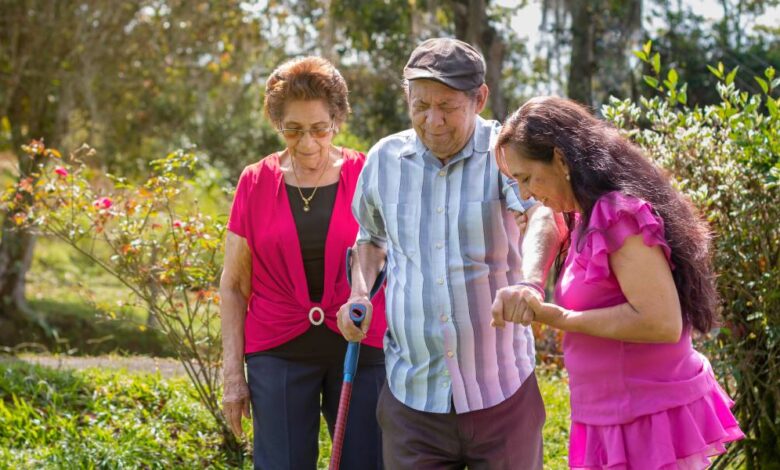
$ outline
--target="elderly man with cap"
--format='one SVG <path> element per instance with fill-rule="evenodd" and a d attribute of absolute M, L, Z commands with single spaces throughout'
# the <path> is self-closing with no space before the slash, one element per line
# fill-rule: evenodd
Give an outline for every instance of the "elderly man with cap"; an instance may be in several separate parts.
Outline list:
<path fill-rule="evenodd" d="M 558 235 L 551 212 L 529 201 L 520 200 L 513 184 L 500 173 L 492 150 L 501 125 L 481 118 L 489 92 L 484 82 L 485 65 L 482 56 L 471 46 L 455 39 L 437 38 L 426 41 L 414 50 L 404 70 L 405 90 L 413 128 L 380 140 L 370 151 L 354 195 L 353 212 L 360 225 L 356 263 L 352 264 L 353 286 L 349 303 L 360 303 L 371 309 L 367 294 L 383 263 L 387 263 L 386 313 L 388 328 L 384 341 L 387 381 L 378 400 L 377 417 L 381 426 L 385 466 L 390 469 L 450 468 L 535 469 L 542 467 L 542 430 L 545 414 L 534 372 L 535 360 L 533 335 L 529 327 L 509 322 L 503 330 L 491 327 L 492 307 L 520 317 L 528 306 L 520 299 L 530 291 L 543 298 L 542 283 L 557 251 Z M 339 312 L 339 328 L 351 342 L 363 339 L 370 323 L 369 315 L 359 329 L 350 322 L 346 304 Z M 510 209 L 530 214 L 521 247 L 521 234 Z"/>

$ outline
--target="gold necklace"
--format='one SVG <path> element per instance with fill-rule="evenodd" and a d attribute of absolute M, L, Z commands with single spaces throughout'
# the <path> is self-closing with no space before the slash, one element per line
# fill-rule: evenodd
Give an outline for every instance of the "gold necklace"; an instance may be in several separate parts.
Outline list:
<path fill-rule="evenodd" d="M 324 173 L 327 168 L 329 160 L 330 160 L 329 155 L 327 160 L 315 183 L 315 187 L 309 197 L 305 197 L 301 189 L 300 184 L 295 167 L 294 156 L 290 155 L 291 160 L 291 164 L 296 183 L 296 187 L 300 196 L 304 203 L 303 210 L 305 212 L 310 212 L 310 202 L 314 197 L 319 187 L 319 183 Z"/>

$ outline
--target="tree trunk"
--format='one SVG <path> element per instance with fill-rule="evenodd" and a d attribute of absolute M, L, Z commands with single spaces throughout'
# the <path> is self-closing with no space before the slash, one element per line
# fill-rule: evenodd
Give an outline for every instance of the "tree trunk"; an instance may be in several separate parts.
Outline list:
<path fill-rule="evenodd" d="M 494 118 L 501 121 L 507 117 L 507 109 L 506 98 L 501 87 L 501 78 L 506 49 L 503 39 L 494 27 L 490 24 L 490 20 L 487 15 L 488 0 L 458 0 L 453 2 L 452 9 L 454 13 L 455 35 L 458 39 L 475 46 L 481 50 L 486 62 L 486 83 L 490 91 L 489 99 L 490 109 Z"/>
<path fill-rule="evenodd" d="M 2 239 L 0 243 L 0 317 L 16 321 L 30 320 L 34 316 L 25 299 L 25 276 L 30 267 L 32 259 L 35 237 L 27 231 L 20 230 L 14 225 L 11 217 L 6 217 L 2 227 Z"/>
<path fill-rule="evenodd" d="M 568 97 L 588 106 L 593 106 L 593 90 L 592 85 L 594 70 L 594 36 L 593 31 L 594 19 L 592 15 L 591 1 L 572 1 L 571 6 L 572 23 L 571 27 L 572 39 L 571 56 L 567 89 Z"/>

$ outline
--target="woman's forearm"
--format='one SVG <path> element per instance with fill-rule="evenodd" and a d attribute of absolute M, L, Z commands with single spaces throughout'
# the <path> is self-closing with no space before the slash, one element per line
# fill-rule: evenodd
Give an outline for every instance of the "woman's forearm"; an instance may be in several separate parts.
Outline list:
<path fill-rule="evenodd" d="M 640 312 L 626 302 L 615 306 L 584 311 L 567 310 L 555 304 L 543 303 L 537 312 L 535 320 L 564 331 L 582 333 L 594 336 L 622 341 L 656 343 L 671 343 L 679 341 L 682 330 L 682 323 L 665 321 L 647 312 Z"/>
<path fill-rule="evenodd" d="M 232 377 L 244 377 L 244 337 L 245 319 L 247 308 L 247 299 L 239 289 L 220 288 L 221 301 L 220 305 L 223 351 L 223 375 L 227 381 Z"/>

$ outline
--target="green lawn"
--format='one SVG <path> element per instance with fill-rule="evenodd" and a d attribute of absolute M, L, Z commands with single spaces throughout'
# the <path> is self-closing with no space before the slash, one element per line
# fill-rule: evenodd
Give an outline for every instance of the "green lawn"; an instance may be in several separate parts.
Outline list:
<path fill-rule="evenodd" d="M 208 414 L 195 398 L 191 385 L 183 378 L 165 379 L 155 374 L 116 372 L 94 369 L 79 371 L 60 371 L 5 359 L 0 365 L 0 468 L 155 468 L 229 468 L 219 447 L 220 437 Z M 539 381 L 547 409 L 547 424 L 544 428 L 546 469 L 566 469 L 566 454 L 568 402 L 565 384 L 556 374 L 540 372 Z M 331 447 L 324 422 L 321 428 L 321 451 L 319 468 L 326 468 Z M 250 424 L 247 420 L 245 427 L 249 432 Z"/>

